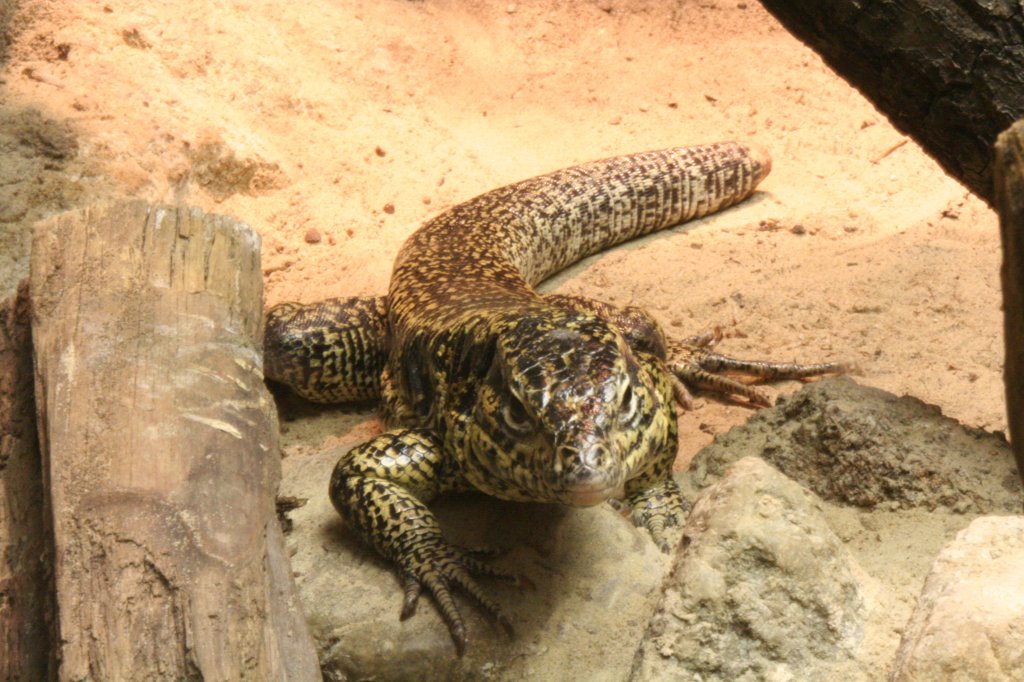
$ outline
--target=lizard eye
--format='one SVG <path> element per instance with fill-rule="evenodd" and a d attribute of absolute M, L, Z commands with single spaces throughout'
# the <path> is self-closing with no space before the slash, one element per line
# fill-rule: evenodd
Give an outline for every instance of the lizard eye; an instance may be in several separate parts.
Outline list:
<path fill-rule="evenodd" d="M 525 408 L 520 400 L 513 395 L 502 409 L 502 416 L 506 425 L 512 430 L 518 432 L 525 432 L 530 430 L 531 425 L 530 420 Z"/>
<path fill-rule="evenodd" d="M 635 421 L 638 414 L 639 406 L 639 400 L 631 385 L 627 385 L 624 391 L 620 405 L 619 418 L 620 422 L 624 424 L 630 424 Z"/>

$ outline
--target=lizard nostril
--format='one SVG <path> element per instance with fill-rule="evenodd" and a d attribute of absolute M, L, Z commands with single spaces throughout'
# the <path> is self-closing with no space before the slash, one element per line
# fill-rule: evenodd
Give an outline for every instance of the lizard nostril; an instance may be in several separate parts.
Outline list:
<path fill-rule="evenodd" d="M 555 477 L 553 486 L 569 495 L 573 504 L 595 504 L 607 498 L 611 491 L 617 484 L 617 467 L 612 466 L 610 452 L 606 444 L 599 442 L 586 442 L 581 445 L 563 445 L 558 447 L 552 469 Z"/>

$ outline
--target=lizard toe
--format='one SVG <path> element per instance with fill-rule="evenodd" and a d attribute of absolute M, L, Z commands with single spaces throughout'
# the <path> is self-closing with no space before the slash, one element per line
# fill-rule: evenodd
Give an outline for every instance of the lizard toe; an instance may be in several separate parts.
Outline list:
<path fill-rule="evenodd" d="M 682 527 L 688 506 L 672 478 L 656 486 L 635 492 L 626 499 L 631 508 L 630 518 L 637 527 L 645 528 L 650 534 L 653 542 L 665 553 L 669 553 L 677 540 L 678 530 Z"/>
<path fill-rule="evenodd" d="M 691 390 L 705 390 L 728 398 L 739 399 L 749 405 L 760 407 L 769 407 L 774 403 L 767 394 L 751 385 L 752 382 L 763 382 L 792 379 L 804 379 L 831 374 L 842 374 L 857 370 L 857 365 L 839 362 L 801 364 L 739 359 L 715 353 L 710 350 L 722 336 L 717 332 L 668 343 L 668 366 L 673 376 L 673 392 L 678 403 L 687 410 L 692 408 Z M 749 383 L 733 377 L 746 377 Z"/>
<path fill-rule="evenodd" d="M 403 620 L 413 615 L 420 595 L 424 589 L 429 592 L 449 630 L 458 655 L 463 656 L 467 645 L 466 626 L 453 594 L 456 588 L 472 598 L 492 622 L 500 626 L 510 637 L 514 636 L 514 628 L 497 603 L 491 599 L 475 580 L 473 575 L 482 575 L 518 585 L 529 584 L 527 580 L 517 575 L 499 570 L 483 562 L 474 555 L 479 554 L 494 554 L 490 549 L 482 553 L 477 549 L 466 550 L 452 545 L 437 536 L 419 537 L 416 547 L 405 563 L 403 608 L 401 614 Z"/>

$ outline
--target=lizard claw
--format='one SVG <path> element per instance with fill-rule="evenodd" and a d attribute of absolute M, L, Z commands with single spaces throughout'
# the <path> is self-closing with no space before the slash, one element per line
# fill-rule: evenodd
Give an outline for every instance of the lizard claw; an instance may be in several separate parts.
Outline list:
<path fill-rule="evenodd" d="M 419 598 L 422 592 L 422 585 L 416 578 L 409 574 L 403 575 L 403 590 L 404 594 L 402 611 L 399 619 L 403 621 L 415 614 Z"/>
<path fill-rule="evenodd" d="M 504 615 L 498 605 L 490 599 L 474 579 L 473 575 L 483 575 L 518 585 L 530 585 L 529 581 L 519 576 L 499 570 L 479 560 L 475 556 L 495 554 L 494 550 L 462 549 L 449 544 L 438 535 L 430 534 L 416 539 L 415 543 L 405 548 L 397 559 L 403 565 L 403 604 L 400 617 L 403 621 L 413 615 L 424 588 L 431 594 L 448 628 L 459 657 L 464 654 L 467 641 L 465 624 L 453 597 L 453 591 L 457 588 L 472 597 L 491 620 L 501 627 L 511 639 L 515 634 L 511 621 Z"/>
<path fill-rule="evenodd" d="M 712 348 L 722 336 L 717 330 L 712 334 L 707 334 L 669 343 L 669 356 L 668 365 L 673 377 L 673 392 L 678 403 L 686 409 L 692 409 L 692 396 L 689 389 L 706 390 L 723 396 L 743 398 L 750 405 L 762 407 L 772 406 L 772 398 L 748 383 L 736 379 L 729 375 L 746 376 L 758 382 L 792 379 L 802 379 L 830 374 L 850 373 L 859 370 L 855 364 L 839 362 L 804 364 L 741 360 L 712 352 Z"/>

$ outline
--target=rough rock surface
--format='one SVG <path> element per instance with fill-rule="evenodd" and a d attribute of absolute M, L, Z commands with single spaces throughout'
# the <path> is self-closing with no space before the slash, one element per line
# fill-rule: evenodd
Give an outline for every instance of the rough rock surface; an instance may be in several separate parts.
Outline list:
<path fill-rule="evenodd" d="M 284 495 L 309 498 L 306 504 L 288 513 L 294 529 L 286 538 L 306 614 L 320 650 L 325 679 L 431 680 L 526 679 L 550 680 L 569 679 L 620 681 L 627 678 L 634 652 L 659 596 L 659 587 L 670 562 L 646 536 L 608 506 L 575 510 L 552 506 L 507 503 L 481 496 L 453 496 L 432 504 L 449 539 L 463 545 L 508 548 L 508 552 L 493 561 L 497 567 L 527 576 L 536 588 L 520 590 L 482 577 L 479 582 L 512 620 L 518 634 L 512 641 L 482 616 L 472 600 L 456 597 L 467 623 L 469 641 L 465 658 L 458 659 L 446 628 L 429 597 L 422 597 L 416 615 L 403 622 L 398 619 L 403 595 L 397 573 L 347 530 L 327 499 L 325 484 L 342 449 L 317 454 L 285 459 Z"/>
<path fill-rule="evenodd" d="M 998 682 L 1024 679 L 1024 516 L 1002 517 L 991 516 L 976 519 L 940 552 L 927 579 L 916 609 L 905 632 L 890 679 L 894 682 L 923 682 L 935 680 L 979 680 Z"/>
<path fill-rule="evenodd" d="M 718 483 L 705 490 L 694 506 L 661 603 L 637 654 L 631 680 L 766 680 L 863 679 L 854 658 L 863 636 L 866 610 L 859 568 L 822 516 L 822 503 L 811 493 L 757 458 L 746 458 L 732 465 Z"/>
<path fill-rule="evenodd" d="M 947 510 L 959 513 L 1019 513 L 1023 496 L 1013 457 L 1005 438 L 980 430 L 966 428 L 943 415 L 939 409 L 910 396 L 898 397 L 880 390 L 859 385 L 847 377 L 812 383 L 791 396 L 780 398 L 775 408 L 758 411 L 742 429 L 735 429 L 716 439 L 715 443 L 700 452 L 683 481 L 690 494 L 716 480 L 731 463 L 749 454 L 761 457 L 826 500 L 866 508 Z"/>
<path fill-rule="evenodd" d="M 455 657 L 450 639 L 431 602 L 424 598 L 415 617 L 400 623 L 401 587 L 395 572 L 346 530 L 325 495 L 329 474 L 339 453 L 379 432 L 379 424 L 360 415 L 330 412 L 303 413 L 301 404 L 283 417 L 285 449 L 283 495 L 309 500 L 289 514 L 294 530 L 286 537 L 301 594 L 328 679 L 543 679 L 592 679 L 619 682 L 629 677 L 633 656 L 660 598 L 659 584 L 669 563 L 643 535 L 606 508 L 573 511 L 549 506 L 507 504 L 481 497 L 451 498 L 434 505 L 450 538 L 469 545 L 488 544 L 512 550 L 495 564 L 527 575 L 539 588 L 521 591 L 490 581 L 480 581 L 516 624 L 519 637 L 510 643 L 467 599 L 460 600 L 471 640 L 465 660 Z M 1000 438 L 962 427 L 913 399 L 901 399 L 844 381 L 811 384 L 773 410 L 758 411 L 747 425 L 732 430 L 696 459 L 697 484 L 691 472 L 677 473 L 677 479 L 692 490 L 712 482 L 735 459 L 768 450 L 774 457 L 788 448 L 795 471 L 802 472 L 797 455 L 815 460 L 813 481 L 828 482 L 830 456 L 854 485 L 857 468 L 870 486 L 878 470 L 899 465 L 902 457 L 945 473 L 932 479 L 965 491 L 969 510 L 996 504 L 1013 508 L 1015 501 L 1005 488 L 1014 482 L 1012 457 Z M 928 491 L 913 487 L 912 471 L 889 476 L 906 484 L 879 487 L 880 503 L 867 507 L 813 502 L 855 561 L 870 577 L 858 581 L 867 609 L 862 642 L 855 647 L 834 632 L 808 652 L 841 651 L 828 665 L 816 659 L 815 677 L 792 679 L 884 680 L 934 557 L 976 514 L 953 512 L 954 504 L 912 506 L 906 499 L 930 499 Z M 719 643 L 744 642 L 752 628 L 738 616 Z M 779 664 L 749 674 L 748 679 L 785 679 L 791 668 Z M 704 658 L 736 656 L 712 643 L 700 649 Z M 788 549 L 777 554 L 787 567 L 803 544 Z M 809 400 L 809 405 L 784 421 L 778 413 Z M 764 545 L 784 542 L 775 528 L 765 532 Z M 328 430 L 334 435 L 321 447 L 308 443 L 325 441 L 310 436 Z M 767 570 L 761 561 L 745 561 L 750 573 Z M 865 425 L 858 436 L 872 447 L 855 448 L 857 424 Z M 749 532 L 742 527 L 721 534 L 736 537 Z M 888 493 L 900 495 L 894 504 L 884 502 Z M 850 447 L 830 452 L 838 441 Z M 956 463 L 965 480 L 956 480 Z"/>

